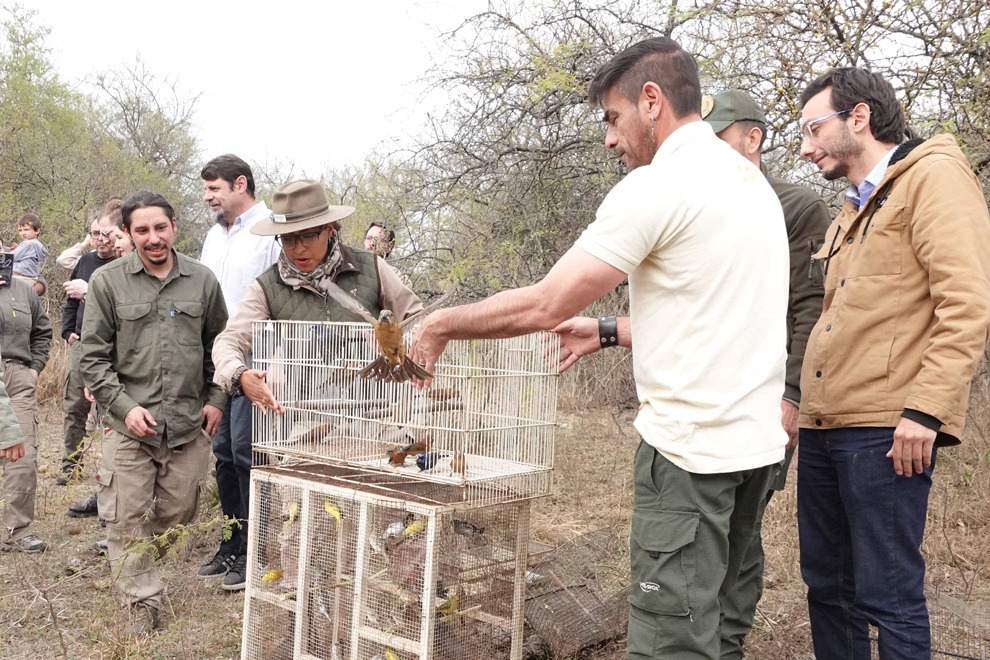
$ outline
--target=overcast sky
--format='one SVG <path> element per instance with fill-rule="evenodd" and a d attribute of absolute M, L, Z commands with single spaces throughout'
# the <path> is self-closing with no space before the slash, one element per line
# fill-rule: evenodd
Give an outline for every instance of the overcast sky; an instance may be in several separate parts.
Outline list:
<path fill-rule="evenodd" d="M 188 96 L 200 95 L 196 108 L 198 139 L 205 158 L 231 151 L 259 164 L 294 161 L 297 174 L 318 175 L 324 168 L 361 163 L 372 148 L 382 145 L 387 150 L 422 125 L 423 105 L 417 103 L 421 88 L 416 82 L 432 64 L 431 54 L 441 47 L 435 36 L 485 7 L 485 0 L 295 0 L 220 2 L 177 0 L 167 3 L 149 3 L 138 0 L 26 0 L 25 6 L 37 10 L 36 23 L 52 28 L 47 42 L 59 73 L 70 84 L 132 63 L 139 54 L 149 72 L 175 80 Z"/>

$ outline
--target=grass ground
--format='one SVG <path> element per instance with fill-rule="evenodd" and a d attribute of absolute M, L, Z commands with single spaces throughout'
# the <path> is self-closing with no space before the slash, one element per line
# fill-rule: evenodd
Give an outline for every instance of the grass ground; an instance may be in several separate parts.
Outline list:
<path fill-rule="evenodd" d="M 197 568 L 213 554 L 218 536 L 218 509 L 204 507 L 198 525 L 185 532 L 162 566 L 167 593 L 163 616 L 164 629 L 152 638 L 134 641 L 123 636 L 128 620 L 114 602 L 114 590 L 105 560 L 89 548 L 102 535 L 95 519 L 76 519 L 65 516 L 66 506 L 93 493 L 92 469 L 97 460 L 90 456 L 82 482 L 65 487 L 54 485 L 61 444 L 61 412 L 51 403 L 41 410 L 41 448 L 36 533 L 49 544 L 50 550 L 42 556 L 0 555 L 0 657 L 15 659 L 60 658 L 239 658 L 243 596 L 220 591 L 218 583 L 207 583 L 195 576 Z M 631 505 L 631 461 L 638 439 L 631 425 L 632 412 L 580 409 L 562 404 L 556 449 L 554 494 L 536 502 L 532 513 L 533 538 L 553 546 L 590 530 L 616 524 L 626 534 Z M 979 616 L 990 613 L 990 581 L 987 564 L 990 559 L 990 440 L 988 436 L 987 391 L 974 392 L 974 414 L 964 446 L 941 453 L 924 549 L 929 561 L 929 582 L 935 590 L 959 600 Z M 749 657 L 769 660 L 812 658 L 803 587 L 798 570 L 794 478 L 786 489 L 772 500 L 764 524 L 767 554 L 766 590 L 749 643 Z M 621 638 L 582 654 L 592 660 L 615 660 L 625 656 Z"/>

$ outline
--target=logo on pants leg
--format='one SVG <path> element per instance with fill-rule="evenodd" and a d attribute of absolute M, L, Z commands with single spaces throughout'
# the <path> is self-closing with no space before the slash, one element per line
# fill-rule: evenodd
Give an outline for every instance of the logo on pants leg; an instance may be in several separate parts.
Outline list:
<path fill-rule="evenodd" d="M 650 582 L 641 582 L 640 587 L 642 591 L 647 593 L 652 592 L 660 593 L 660 587 L 658 584 Z"/>

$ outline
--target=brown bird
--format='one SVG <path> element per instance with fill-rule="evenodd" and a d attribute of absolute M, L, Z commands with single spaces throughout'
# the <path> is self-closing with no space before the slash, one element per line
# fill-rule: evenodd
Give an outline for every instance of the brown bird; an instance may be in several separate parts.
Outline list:
<path fill-rule="evenodd" d="M 326 292 L 346 308 L 362 317 L 373 326 L 378 347 L 379 357 L 358 372 L 363 378 L 395 382 L 404 382 L 412 379 L 427 380 L 433 376 L 421 366 L 407 359 L 406 348 L 403 339 L 404 329 L 419 318 L 435 308 L 447 298 L 450 292 L 446 293 L 428 307 L 399 322 L 390 310 L 381 310 L 378 320 L 352 296 L 335 283 L 328 280 L 321 283 Z"/>
<path fill-rule="evenodd" d="M 451 460 L 451 470 L 462 475 L 466 474 L 467 465 L 464 453 L 456 452 Z"/>
<path fill-rule="evenodd" d="M 404 465 L 407 457 L 407 452 L 400 448 L 393 448 L 395 449 L 390 449 L 386 452 L 389 460 L 389 465 L 398 466 Z"/>
<path fill-rule="evenodd" d="M 413 455 L 413 456 L 429 452 L 431 445 L 431 440 L 427 437 L 425 437 L 417 440 L 413 443 L 404 447 L 402 451 L 409 455 Z"/>

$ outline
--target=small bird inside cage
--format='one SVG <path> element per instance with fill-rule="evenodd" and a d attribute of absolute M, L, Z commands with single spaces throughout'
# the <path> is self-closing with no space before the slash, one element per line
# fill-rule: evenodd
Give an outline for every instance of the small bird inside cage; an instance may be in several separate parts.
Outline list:
<path fill-rule="evenodd" d="M 397 447 L 387 450 L 388 463 L 393 466 L 400 466 L 405 465 L 406 459 L 410 456 L 417 457 L 417 466 L 419 466 L 420 462 L 418 457 L 427 453 L 431 446 L 431 440 L 427 437 L 423 437 L 403 447 Z M 419 467 L 422 471 L 425 468 Z"/>
<path fill-rule="evenodd" d="M 419 312 L 399 321 L 390 310 L 382 310 L 377 319 L 352 296 L 327 277 L 320 283 L 326 292 L 339 303 L 360 316 L 372 325 L 378 346 L 379 357 L 358 372 L 361 377 L 399 383 L 413 379 L 428 380 L 433 376 L 419 365 L 407 358 L 406 347 L 403 340 L 405 328 L 444 302 L 451 292 L 446 293 L 430 305 Z"/>

